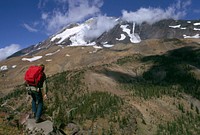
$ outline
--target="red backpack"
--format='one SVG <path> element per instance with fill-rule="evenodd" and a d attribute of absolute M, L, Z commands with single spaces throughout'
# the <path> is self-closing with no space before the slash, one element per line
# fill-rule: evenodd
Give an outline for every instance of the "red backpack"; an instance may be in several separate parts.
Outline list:
<path fill-rule="evenodd" d="M 38 86 L 38 83 L 42 80 L 43 76 L 43 67 L 39 66 L 30 66 L 26 72 L 25 75 L 24 79 L 28 85 L 33 86 Z"/>

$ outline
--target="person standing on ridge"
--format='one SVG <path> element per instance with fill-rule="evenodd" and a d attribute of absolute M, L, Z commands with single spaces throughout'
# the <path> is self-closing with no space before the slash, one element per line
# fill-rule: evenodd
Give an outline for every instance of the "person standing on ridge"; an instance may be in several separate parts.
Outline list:
<path fill-rule="evenodd" d="M 38 66 L 30 66 L 28 70 L 26 71 L 25 78 L 24 78 L 26 82 L 25 81 L 26 87 L 27 91 L 28 89 L 28 94 L 31 95 L 32 99 L 32 114 L 35 119 L 35 122 L 38 123 L 42 121 L 41 116 L 42 116 L 43 106 L 43 99 L 47 99 L 47 91 L 48 91 L 46 79 L 46 74 L 44 73 L 45 65 L 42 64 Z"/>

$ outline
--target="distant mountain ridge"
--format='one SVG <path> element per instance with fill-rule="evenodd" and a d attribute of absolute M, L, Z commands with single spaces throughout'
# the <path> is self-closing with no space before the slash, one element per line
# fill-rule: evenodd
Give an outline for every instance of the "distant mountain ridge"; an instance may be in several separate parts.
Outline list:
<path fill-rule="evenodd" d="M 149 24 L 145 22 L 139 25 L 133 22 L 132 23 L 119 19 L 110 18 L 113 22 L 113 26 L 109 29 L 104 31 L 98 35 L 96 31 L 100 30 L 96 27 L 97 20 L 94 19 L 96 18 L 92 18 L 81 24 L 72 24 L 67 26 L 59 32 L 50 37 L 42 42 L 19 51 L 7 58 L 18 56 L 27 55 L 31 55 L 36 53 L 39 51 L 54 45 L 75 46 L 91 46 L 95 45 L 103 47 L 111 46 L 120 43 L 125 43 L 123 44 L 132 43 L 138 43 L 143 40 L 150 39 L 159 39 L 180 38 L 178 39 L 185 38 L 200 38 L 200 20 L 174 20 L 172 19 L 162 20 L 153 24 Z"/>

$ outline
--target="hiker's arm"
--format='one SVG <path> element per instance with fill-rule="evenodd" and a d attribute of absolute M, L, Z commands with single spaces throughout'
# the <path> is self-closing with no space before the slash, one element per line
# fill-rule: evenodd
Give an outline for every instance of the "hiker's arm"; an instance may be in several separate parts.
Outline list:
<path fill-rule="evenodd" d="M 47 94 L 48 90 L 47 83 L 46 79 L 43 84 L 43 88 L 44 92 L 43 90 L 44 94 Z"/>
<path fill-rule="evenodd" d="M 43 88 L 44 98 L 47 98 L 47 94 L 48 90 L 47 81 L 45 80 L 43 84 Z"/>

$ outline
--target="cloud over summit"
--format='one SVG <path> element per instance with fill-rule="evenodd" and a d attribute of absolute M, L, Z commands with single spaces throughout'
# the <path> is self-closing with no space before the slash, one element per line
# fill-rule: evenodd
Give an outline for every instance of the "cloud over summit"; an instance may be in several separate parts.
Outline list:
<path fill-rule="evenodd" d="M 63 27 L 71 23 L 74 23 L 83 21 L 89 18 L 89 17 L 98 16 L 99 13 L 100 15 L 100 8 L 103 4 L 103 1 L 101 0 L 83 0 L 85 1 L 79 0 L 56 0 L 59 4 L 60 7 L 62 4 L 62 8 L 60 9 L 55 9 L 51 12 L 43 12 L 42 15 L 42 19 L 45 24 L 45 29 L 46 29 L 48 33 L 54 33 L 54 32 L 59 30 Z"/>
<path fill-rule="evenodd" d="M 111 29 L 115 26 L 116 23 L 115 18 L 113 18 L 105 16 L 98 16 L 95 20 L 92 26 L 91 25 L 91 29 L 87 30 L 85 33 L 86 39 L 92 39 L 98 37 L 103 33 L 106 31 L 110 30 Z"/>
<path fill-rule="evenodd" d="M 191 4 L 191 0 L 183 0 L 182 2 L 179 0 L 174 4 L 170 6 L 166 9 L 156 8 L 148 7 L 150 8 L 141 8 L 136 11 L 131 11 L 129 12 L 125 10 L 122 11 L 122 19 L 123 19 L 130 22 L 135 22 L 139 24 L 140 24 L 144 22 L 148 22 L 146 23 L 152 24 L 158 21 L 165 19 L 179 19 L 185 16 L 186 14 L 186 8 Z"/>
<path fill-rule="evenodd" d="M 93 17 L 100 18 L 96 20 L 102 21 L 102 19 L 105 19 L 105 22 L 110 26 L 103 25 L 101 26 L 100 24 L 96 23 L 97 27 L 89 32 L 93 32 L 94 33 L 87 36 L 89 37 L 93 35 L 99 35 L 101 30 L 103 32 L 109 28 L 111 29 L 110 24 L 113 24 L 113 20 L 110 20 L 111 22 L 105 18 L 108 16 L 102 14 L 101 9 L 103 5 L 103 0 L 53 0 L 56 4 L 58 6 L 51 11 L 42 11 L 41 18 L 46 32 L 50 35 L 60 30 L 67 25 L 73 23 L 82 22 L 86 20 L 91 17 Z M 124 20 L 131 22 L 135 22 L 139 24 L 143 22 L 148 22 L 146 23 L 152 24 L 163 19 L 178 19 L 183 18 L 186 14 L 187 9 L 191 4 L 192 0 L 176 0 L 175 3 L 165 9 L 164 9 L 157 7 L 151 7 L 145 8 L 143 7 L 134 11 L 128 11 L 125 9 L 121 11 L 122 15 L 118 17 L 120 17 Z M 42 3 L 41 0 L 39 4 L 39 6 L 42 10 L 42 6 L 45 6 L 51 0 L 44 0 Z"/>
<path fill-rule="evenodd" d="M 3 48 L 0 48 L 0 61 L 6 58 L 16 52 L 20 50 L 20 48 L 21 50 L 20 45 L 16 44 L 12 44 Z"/>

